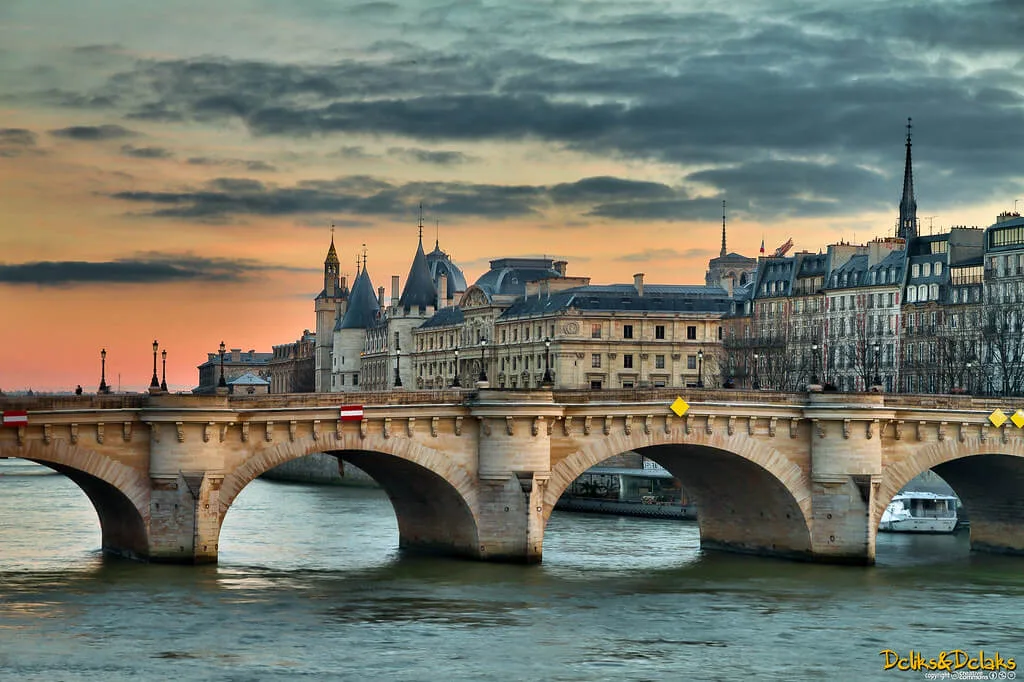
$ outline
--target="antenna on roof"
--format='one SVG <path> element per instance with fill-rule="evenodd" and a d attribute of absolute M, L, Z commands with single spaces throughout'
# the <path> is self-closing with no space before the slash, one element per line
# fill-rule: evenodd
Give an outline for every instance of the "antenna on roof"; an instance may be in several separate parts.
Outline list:
<path fill-rule="evenodd" d="M 435 249 L 439 250 L 439 220 L 435 218 Z"/>
<path fill-rule="evenodd" d="M 726 247 L 726 200 L 723 199 L 722 204 L 722 242 L 720 256 L 722 257 L 726 256 L 727 252 Z"/>

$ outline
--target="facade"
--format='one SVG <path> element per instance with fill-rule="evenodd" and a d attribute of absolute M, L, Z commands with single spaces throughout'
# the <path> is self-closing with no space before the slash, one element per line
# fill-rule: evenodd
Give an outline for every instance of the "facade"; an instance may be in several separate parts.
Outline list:
<path fill-rule="evenodd" d="M 986 392 L 1005 395 L 1019 395 L 1024 393 L 1024 309 L 1024 220 L 1019 213 L 1004 212 L 985 233 L 984 278 L 985 300 L 983 314 L 981 357 L 977 376 L 973 378 Z"/>
<path fill-rule="evenodd" d="M 731 294 L 736 288 L 745 286 L 752 281 L 758 270 L 758 260 L 733 252 L 728 252 L 726 244 L 726 227 L 725 202 L 723 201 L 722 236 L 721 248 L 719 256 L 710 260 L 709 265 L 705 278 L 705 285 L 725 288 Z"/>
<path fill-rule="evenodd" d="M 269 364 L 270 393 L 285 393 L 312 392 L 315 388 L 315 333 L 305 329 L 300 338 L 293 342 L 272 346 L 272 358 Z"/>
<path fill-rule="evenodd" d="M 365 384 L 361 385 L 360 380 L 364 369 L 362 363 L 368 328 L 376 323 L 380 309 L 379 297 L 374 293 L 372 281 L 368 273 L 365 255 L 362 269 L 358 270 L 350 293 L 345 314 L 338 319 L 333 330 L 332 363 L 330 392 L 347 392 L 365 389 Z"/>
<path fill-rule="evenodd" d="M 336 251 L 332 234 L 330 246 L 324 262 L 324 271 L 323 288 L 315 300 L 316 327 L 315 342 L 315 376 L 314 389 L 318 392 L 326 392 L 330 389 L 333 345 L 333 330 L 338 320 L 345 312 L 348 297 L 348 293 L 345 281 L 340 276 L 340 262 Z"/>
<path fill-rule="evenodd" d="M 247 373 L 251 373 L 260 378 L 265 380 L 269 377 L 270 363 L 273 357 L 273 353 L 261 353 L 251 350 L 244 352 L 240 349 L 234 348 L 226 352 L 223 356 L 223 365 L 221 363 L 221 356 L 219 352 L 209 352 L 207 361 L 198 366 L 199 378 L 199 386 L 193 389 L 193 394 L 215 394 L 221 375 L 221 367 L 223 366 L 223 375 L 227 383 Z"/>

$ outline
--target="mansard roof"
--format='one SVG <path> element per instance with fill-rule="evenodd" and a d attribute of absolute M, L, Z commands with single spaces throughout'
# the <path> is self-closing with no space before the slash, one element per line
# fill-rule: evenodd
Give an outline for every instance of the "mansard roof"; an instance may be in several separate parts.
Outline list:
<path fill-rule="evenodd" d="M 437 302 L 437 292 L 431 272 L 423 248 L 421 235 L 415 255 L 403 291 L 399 300 L 399 306 L 406 308 L 435 306 Z"/>
<path fill-rule="evenodd" d="M 418 329 L 438 328 L 442 327 L 455 326 L 462 324 L 465 318 L 462 309 L 457 306 L 449 306 L 439 310 L 421 325 Z"/>
<path fill-rule="evenodd" d="M 374 292 L 373 285 L 365 265 L 354 282 L 349 295 L 348 304 L 345 314 L 338 322 L 334 330 L 349 329 L 365 329 L 375 320 L 380 309 L 379 303 Z"/>
<path fill-rule="evenodd" d="M 467 285 L 465 277 L 461 269 L 455 265 L 448 254 L 440 249 L 439 242 L 435 241 L 435 250 L 425 255 L 430 271 L 431 277 L 436 289 L 440 287 L 440 277 L 444 274 L 447 278 L 446 292 L 440 292 L 448 299 L 452 299 L 457 292 L 463 292 L 467 290 Z"/>
<path fill-rule="evenodd" d="M 692 285 L 646 285 L 642 297 L 632 284 L 592 285 L 571 288 L 546 295 L 533 295 L 519 299 L 498 317 L 504 320 L 522 317 L 552 314 L 571 309 L 599 312 L 668 312 L 727 313 L 730 307 L 730 299 L 726 291 L 720 287 L 712 287 Z"/>
<path fill-rule="evenodd" d="M 485 292 L 489 298 L 498 295 L 521 296 L 525 294 L 525 287 L 527 282 L 560 277 L 564 276 L 554 268 L 554 259 L 540 258 L 502 258 L 490 261 L 490 270 L 482 275 L 474 284 Z"/>

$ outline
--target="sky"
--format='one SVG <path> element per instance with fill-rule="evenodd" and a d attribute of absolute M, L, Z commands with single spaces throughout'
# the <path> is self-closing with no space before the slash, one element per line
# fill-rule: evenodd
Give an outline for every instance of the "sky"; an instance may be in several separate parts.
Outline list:
<path fill-rule="evenodd" d="M 373 284 L 389 288 L 393 273 L 405 280 L 415 249 L 421 204 L 428 251 L 436 238 L 473 282 L 495 257 L 548 255 L 569 260 L 569 273 L 600 283 L 630 282 L 637 271 L 655 283 L 702 283 L 707 262 L 720 249 L 722 201 L 727 201 L 729 250 L 755 257 L 762 238 L 769 253 L 791 236 L 798 251 L 893 234 L 901 191 L 907 118 L 913 117 L 915 187 L 923 231 L 958 225 L 988 226 L 1003 210 L 1024 209 L 1024 52 L 1024 3 L 1019 0 L 892 0 L 464 1 L 236 0 L 4 0 L 0 16 L 0 390 L 96 390 L 100 348 L 107 348 L 107 382 L 124 390 L 145 389 L 152 374 L 152 340 L 167 349 L 170 390 L 189 390 L 199 382 L 196 367 L 223 340 L 228 347 L 266 351 L 315 327 L 313 307 L 333 226 L 343 271 L 351 279 L 364 244 Z"/>

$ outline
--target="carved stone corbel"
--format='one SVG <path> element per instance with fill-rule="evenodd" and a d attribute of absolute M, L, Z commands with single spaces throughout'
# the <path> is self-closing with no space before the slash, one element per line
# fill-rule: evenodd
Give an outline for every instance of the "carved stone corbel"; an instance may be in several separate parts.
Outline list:
<path fill-rule="evenodd" d="M 478 417 L 481 432 L 486 436 L 491 436 L 491 427 L 489 422 L 486 418 L 482 417 Z"/>
<path fill-rule="evenodd" d="M 665 415 L 664 430 L 664 434 L 670 434 L 672 429 L 673 419 L 673 415 Z"/>
<path fill-rule="evenodd" d="M 415 417 L 409 417 L 407 420 L 407 436 L 411 438 L 414 434 L 414 430 L 416 419 Z"/>
<path fill-rule="evenodd" d="M 454 432 L 456 436 L 462 436 L 462 429 L 463 417 L 458 415 L 455 419 Z"/>
<path fill-rule="evenodd" d="M 843 421 L 842 430 L 844 439 L 849 439 L 850 437 L 851 423 L 851 419 L 844 419 Z"/>
<path fill-rule="evenodd" d="M 297 420 L 290 420 L 288 425 L 289 441 L 294 442 L 296 437 L 297 429 Z"/>
<path fill-rule="evenodd" d="M 123 422 L 123 430 L 122 432 L 124 442 L 130 442 L 132 434 L 132 422 Z"/>
<path fill-rule="evenodd" d="M 96 424 L 96 435 L 97 443 L 101 445 L 104 441 L 105 424 L 101 422 Z"/>
<path fill-rule="evenodd" d="M 866 439 L 871 440 L 874 436 L 876 427 L 880 424 L 878 419 L 874 419 L 868 421 L 866 425 Z"/>
<path fill-rule="evenodd" d="M 644 422 L 644 432 L 647 436 L 651 433 L 651 429 L 653 420 L 653 415 L 646 415 Z"/>
<path fill-rule="evenodd" d="M 203 442 L 209 442 L 211 436 L 211 432 L 216 423 L 213 422 L 209 422 L 204 424 L 202 438 Z"/>
<path fill-rule="evenodd" d="M 708 415 L 706 418 L 705 430 L 706 434 L 710 435 L 713 434 L 714 429 L 714 425 L 715 415 Z"/>
<path fill-rule="evenodd" d="M 549 420 L 547 420 L 546 425 L 546 435 L 550 437 L 552 434 L 554 424 L 558 417 L 554 417 Z"/>
<path fill-rule="evenodd" d="M 917 437 L 918 441 L 923 441 L 925 438 L 924 430 L 925 432 L 926 421 L 922 420 L 918 422 L 917 433 Z"/>
<path fill-rule="evenodd" d="M 1003 444 L 1007 444 L 1009 440 L 1009 429 L 1005 425 L 1000 429 L 1001 433 L 1001 441 Z"/>
<path fill-rule="evenodd" d="M 227 434 L 230 423 L 221 423 L 219 430 L 219 442 L 225 442 L 227 438 Z"/>
<path fill-rule="evenodd" d="M 684 425 L 684 431 L 686 435 L 690 435 L 692 432 L 692 417 L 688 412 L 685 416 Z"/>
<path fill-rule="evenodd" d="M 777 431 L 777 424 L 778 418 L 773 416 L 769 420 L 768 432 L 770 437 L 775 438 Z"/>
<path fill-rule="evenodd" d="M 731 436 L 734 435 L 735 429 L 735 425 L 736 417 L 732 415 L 728 417 L 727 426 L 727 434 Z"/>
<path fill-rule="evenodd" d="M 25 425 L 19 425 L 17 428 L 17 444 L 22 447 L 25 443 L 26 430 L 27 430 Z"/>
<path fill-rule="evenodd" d="M 179 443 L 183 443 L 185 440 L 185 433 L 184 429 L 183 422 L 175 422 L 175 426 L 177 439 Z"/>
<path fill-rule="evenodd" d="M 813 428 L 820 439 L 824 439 L 826 436 L 826 432 L 825 425 L 823 421 L 819 419 L 812 419 Z"/>
<path fill-rule="evenodd" d="M 946 428 L 947 422 L 943 421 L 939 423 L 937 432 L 937 436 L 939 441 L 944 441 L 946 436 Z"/>
<path fill-rule="evenodd" d="M 592 427 L 592 416 L 586 416 L 584 422 L 584 435 L 590 435 Z"/>
<path fill-rule="evenodd" d="M 632 429 L 632 425 L 633 415 L 626 415 L 624 419 L 624 431 L 625 435 L 631 435 Z"/>
<path fill-rule="evenodd" d="M 894 427 L 894 435 L 896 440 L 901 440 L 902 436 L 904 421 L 902 420 L 896 420 Z"/>
<path fill-rule="evenodd" d="M 967 436 L 968 422 L 961 422 L 960 424 L 958 437 L 960 442 L 965 442 Z"/>
<path fill-rule="evenodd" d="M 799 418 L 791 418 L 790 421 L 789 434 L 791 439 L 796 438 L 798 433 Z"/>
<path fill-rule="evenodd" d="M 46 444 L 50 444 L 52 439 L 52 429 L 51 424 L 43 424 L 43 442 Z"/>
<path fill-rule="evenodd" d="M 988 435 L 987 431 L 988 425 L 983 423 L 980 427 L 979 436 L 980 442 L 984 443 L 987 442 Z"/>
<path fill-rule="evenodd" d="M 748 428 L 747 428 L 749 436 L 754 436 L 756 431 L 756 417 L 750 415 L 748 418 Z"/>
<path fill-rule="evenodd" d="M 571 434 L 571 430 L 573 418 L 573 416 L 565 416 L 563 420 L 563 435 L 568 436 Z"/>
<path fill-rule="evenodd" d="M 431 437 L 438 438 L 438 433 L 439 417 L 431 417 L 430 427 L 430 431 Z"/>
<path fill-rule="evenodd" d="M 273 442 L 273 435 L 274 421 L 267 421 L 265 424 L 265 438 L 266 442 Z"/>
<path fill-rule="evenodd" d="M 360 438 L 363 439 L 367 438 L 368 428 L 368 419 L 364 418 L 360 420 L 359 429 Z"/>
<path fill-rule="evenodd" d="M 514 418 L 510 416 L 505 416 L 505 426 L 507 435 L 511 436 L 514 435 Z"/>
<path fill-rule="evenodd" d="M 539 434 L 541 426 L 544 420 L 543 417 L 538 416 L 533 419 L 531 426 L 531 435 L 536 436 Z"/>
<path fill-rule="evenodd" d="M 312 436 L 315 442 L 319 440 L 320 432 L 320 420 L 313 420 L 312 425 Z"/>
<path fill-rule="evenodd" d="M 391 417 L 385 417 L 383 421 L 383 437 L 386 439 L 390 438 L 391 434 Z"/>
<path fill-rule="evenodd" d="M 609 415 L 605 415 L 604 422 L 603 431 L 604 435 L 610 435 L 611 431 L 611 428 L 613 417 Z"/>
<path fill-rule="evenodd" d="M 241 438 L 242 442 L 247 442 L 249 439 L 249 435 L 250 425 L 248 421 L 244 421 L 240 423 L 241 431 Z"/>
<path fill-rule="evenodd" d="M 71 443 L 76 444 L 79 439 L 79 431 L 77 422 L 70 424 L 70 439 Z M 154 433 L 159 433 L 155 430 L 157 429 L 156 425 L 153 425 Z M 159 443 L 159 435 L 154 439 Z"/>

